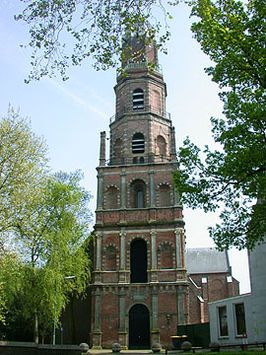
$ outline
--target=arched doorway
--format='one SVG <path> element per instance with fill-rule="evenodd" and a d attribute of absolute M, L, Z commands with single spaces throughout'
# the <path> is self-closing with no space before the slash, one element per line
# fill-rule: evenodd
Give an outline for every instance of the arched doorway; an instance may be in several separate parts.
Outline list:
<path fill-rule="evenodd" d="M 150 325 L 149 312 L 148 308 L 144 305 L 140 304 L 136 304 L 130 309 L 129 316 L 129 349 L 150 349 Z"/>
<path fill-rule="evenodd" d="M 135 239 L 137 240 L 133 240 L 130 246 L 130 272 L 131 270 L 130 279 L 131 283 L 146 283 L 147 281 L 147 246 L 146 242 L 142 239 Z"/>

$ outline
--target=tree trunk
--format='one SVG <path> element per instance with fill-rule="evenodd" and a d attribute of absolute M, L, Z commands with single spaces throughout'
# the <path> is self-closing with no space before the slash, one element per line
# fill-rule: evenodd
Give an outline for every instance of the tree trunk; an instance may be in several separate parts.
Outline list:
<path fill-rule="evenodd" d="M 34 341 L 37 345 L 39 342 L 39 328 L 38 315 L 36 310 L 34 313 Z"/>

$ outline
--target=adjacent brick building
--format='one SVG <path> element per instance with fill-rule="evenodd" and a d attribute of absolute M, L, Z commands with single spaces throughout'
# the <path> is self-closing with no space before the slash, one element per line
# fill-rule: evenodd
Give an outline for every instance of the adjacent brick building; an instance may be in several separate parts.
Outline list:
<path fill-rule="evenodd" d="M 236 279 L 232 277 L 227 251 L 220 252 L 213 248 L 191 248 L 186 250 L 186 266 L 188 277 L 190 283 L 189 290 L 189 315 L 188 320 L 189 324 L 194 324 L 205 323 L 209 321 L 208 302 L 211 302 L 239 295 L 239 283 Z"/>

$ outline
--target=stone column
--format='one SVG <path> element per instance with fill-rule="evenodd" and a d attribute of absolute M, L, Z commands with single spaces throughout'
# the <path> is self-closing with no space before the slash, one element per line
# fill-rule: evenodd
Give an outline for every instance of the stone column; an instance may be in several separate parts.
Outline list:
<path fill-rule="evenodd" d="M 96 236 L 96 271 L 100 271 L 101 269 L 101 263 L 102 259 L 101 261 L 102 251 L 101 249 L 102 245 L 102 237 L 101 235 L 97 233 Z"/>
<path fill-rule="evenodd" d="M 119 282 L 123 283 L 126 282 L 126 251 L 125 244 L 126 232 L 123 230 L 121 230 L 120 237 L 120 263 L 119 278 Z"/>
<path fill-rule="evenodd" d="M 126 174 L 125 169 L 123 169 L 120 175 L 120 208 L 122 208 L 122 209 L 126 208 Z"/>
<path fill-rule="evenodd" d="M 154 178 L 154 171 L 149 171 L 149 175 L 150 189 L 150 207 L 153 208 L 156 206 L 156 200 L 155 202 L 156 197 L 155 193 Z"/>
<path fill-rule="evenodd" d="M 100 132 L 100 148 L 99 165 L 101 166 L 105 166 L 106 162 L 106 132 L 104 131 L 102 132 Z"/>
<path fill-rule="evenodd" d="M 100 320 L 101 314 L 101 295 L 99 290 L 97 289 L 94 294 L 94 320 L 92 334 L 92 345 L 93 343 L 92 349 L 101 349 L 102 334 L 101 329 L 101 318 Z"/>
<path fill-rule="evenodd" d="M 158 291 L 157 287 L 153 289 L 152 294 L 152 320 L 151 339 L 151 343 L 160 343 L 160 334 L 158 326 Z"/>
<path fill-rule="evenodd" d="M 176 236 L 176 265 L 177 269 L 184 268 L 184 239 L 184 232 L 183 228 L 176 228 L 175 232 Z"/>
<path fill-rule="evenodd" d="M 175 127 L 171 127 L 171 160 L 174 161 L 176 160 L 176 149 L 175 134 Z"/>
<path fill-rule="evenodd" d="M 126 306 L 125 299 L 126 293 L 124 289 L 122 287 L 119 292 L 119 338 L 118 340 L 121 345 L 122 349 L 127 349 L 127 340 L 126 321 L 125 313 L 126 311 Z"/>
<path fill-rule="evenodd" d="M 98 181 L 97 192 L 97 210 L 102 209 L 103 209 L 103 175 L 99 172 L 97 177 Z"/>
<path fill-rule="evenodd" d="M 158 267 L 157 252 L 157 232 L 154 230 L 152 230 L 151 233 L 151 282 L 158 282 L 158 278 L 157 271 Z"/>
<path fill-rule="evenodd" d="M 180 325 L 186 324 L 185 323 L 186 318 L 185 315 L 185 304 L 184 306 L 185 298 L 185 293 L 183 289 L 184 288 L 178 288 L 177 293 L 177 324 Z"/>

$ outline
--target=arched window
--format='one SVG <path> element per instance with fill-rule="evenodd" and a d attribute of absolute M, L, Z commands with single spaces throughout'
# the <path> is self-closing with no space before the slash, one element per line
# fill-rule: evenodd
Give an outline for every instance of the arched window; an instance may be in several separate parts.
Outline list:
<path fill-rule="evenodd" d="M 145 144 L 144 135 L 141 133 L 135 133 L 132 138 L 132 153 L 135 154 L 139 154 L 144 153 L 145 149 Z"/>
<path fill-rule="evenodd" d="M 142 89 L 138 88 L 133 91 L 133 110 L 137 110 L 145 108 L 144 107 L 144 93 Z"/>
<path fill-rule="evenodd" d="M 131 185 L 131 199 L 130 204 L 132 208 L 144 208 L 146 205 L 146 200 L 145 202 L 146 196 L 146 188 L 145 183 L 141 180 L 135 180 Z"/>
<path fill-rule="evenodd" d="M 160 157 L 165 157 L 166 155 L 166 142 L 163 136 L 159 135 L 157 138 L 157 144 L 158 152 Z"/>
<path fill-rule="evenodd" d="M 144 157 L 140 157 L 139 159 L 139 163 L 142 164 L 144 163 Z"/>
<path fill-rule="evenodd" d="M 106 209 L 114 209 L 118 208 L 118 190 L 115 186 L 111 186 L 107 188 L 104 194 L 104 205 Z"/>
<path fill-rule="evenodd" d="M 159 192 L 158 190 L 159 196 L 158 196 L 159 198 L 158 205 L 161 207 L 171 206 L 171 193 L 170 186 L 166 184 L 163 184 L 159 186 Z"/>
<path fill-rule="evenodd" d="M 146 283 L 147 281 L 147 246 L 146 242 L 142 239 L 136 239 L 131 243 L 130 248 L 130 268 L 131 272 L 130 277 L 131 283 Z"/>
<path fill-rule="evenodd" d="M 137 164 L 138 163 L 138 159 L 139 158 L 135 157 L 133 159 L 133 164 Z"/>

